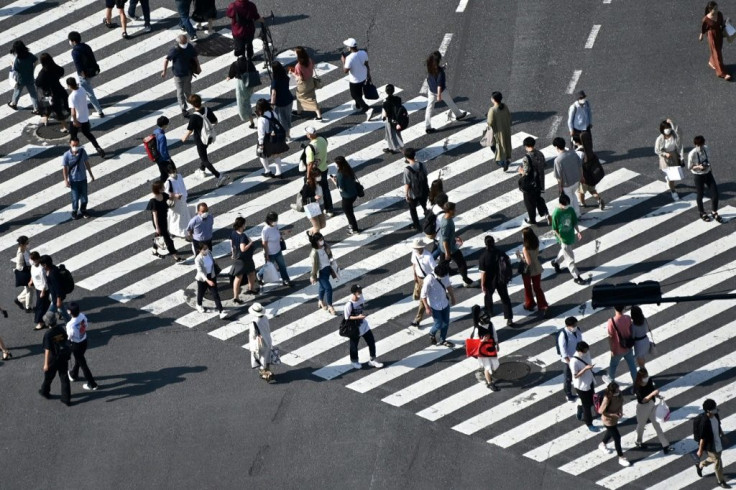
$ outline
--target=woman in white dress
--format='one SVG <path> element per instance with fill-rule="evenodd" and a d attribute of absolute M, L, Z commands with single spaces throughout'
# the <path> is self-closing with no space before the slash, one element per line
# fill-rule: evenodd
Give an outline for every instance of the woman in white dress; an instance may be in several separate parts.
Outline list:
<path fill-rule="evenodd" d="M 173 164 L 169 164 L 168 169 L 169 177 L 165 184 L 165 192 L 169 194 L 170 198 L 174 200 L 174 207 L 170 207 L 167 218 L 169 235 L 183 238 L 187 236 L 186 232 L 187 226 L 191 218 L 191 214 L 187 204 L 187 190 L 182 175 L 178 174 L 176 168 Z"/>
<path fill-rule="evenodd" d="M 17 238 L 18 247 L 15 260 L 15 269 L 20 272 L 26 272 L 28 279 L 26 284 L 20 287 L 22 288 L 20 293 L 14 301 L 16 305 L 27 313 L 32 311 L 33 300 L 35 293 L 29 285 L 30 281 L 30 275 L 31 263 L 30 254 L 28 250 L 29 246 L 29 238 L 24 235 Z"/>
<path fill-rule="evenodd" d="M 252 368 L 259 368 L 259 373 L 260 377 L 268 382 L 274 381 L 273 373 L 270 370 L 272 347 L 272 342 L 269 321 L 265 314 L 265 310 L 260 303 L 256 302 L 249 308 L 249 312 L 253 320 L 250 326 L 249 333 L 251 357 L 251 364 Z"/>

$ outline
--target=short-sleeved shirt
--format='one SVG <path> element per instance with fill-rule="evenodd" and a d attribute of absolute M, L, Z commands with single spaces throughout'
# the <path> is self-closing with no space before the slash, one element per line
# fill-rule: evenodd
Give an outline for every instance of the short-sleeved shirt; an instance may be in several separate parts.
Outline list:
<path fill-rule="evenodd" d="M 359 51 L 350 53 L 345 59 L 344 69 L 349 69 L 348 78 L 350 83 L 362 83 L 367 79 L 368 73 L 368 69 L 365 65 L 368 60 L 368 56 L 366 52 L 360 49 Z"/>
<path fill-rule="evenodd" d="M 307 162 L 316 161 L 321 172 L 326 172 L 328 168 L 327 155 L 327 150 L 328 144 L 326 139 L 320 136 L 317 137 L 317 138 L 308 142 L 308 146 L 306 148 L 306 152 Z M 316 156 L 314 155 L 316 150 Z M 315 151 L 312 150 L 313 147 Z"/>
<path fill-rule="evenodd" d="M 77 114 L 77 120 L 81 123 L 85 123 L 89 122 L 89 112 L 87 94 L 83 89 L 79 88 L 71 92 L 68 97 L 68 103 L 69 107 L 75 109 Z"/>
<path fill-rule="evenodd" d="M 184 77 L 192 75 L 191 66 L 191 61 L 197 57 L 197 52 L 192 44 L 187 44 L 186 48 L 182 49 L 178 45 L 171 48 L 166 58 L 167 59 L 172 62 L 172 72 L 175 77 Z"/>
<path fill-rule="evenodd" d="M 260 18 L 260 15 L 255 4 L 248 0 L 238 0 L 233 2 L 227 7 L 226 15 L 232 19 L 231 26 L 233 37 L 241 39 L 254 37 L 255 29 L 254 21 Z"/>
<path fill-rule="evenodd" d="M 244 233 L 238 233 L 237 231 L 233 230 L 230 237 L 232 249 L 234 251 L 233 256 L 235 260 L 240 260 L 248 257 L 252 257 L 252 248 L 248 249 L 245 253 L 240 250 L 240 245 L 242 244 L 247 246 L 251 241 L 248 236 Z"/>
<path fill-rule="evenodd" d="M 570 246 L 575 242 L 575 228 L 577 225 L 577 216 L 574 209 L 569 206 L 565 208 L 556 207 L 552 213 L 552 228 L 561 236 L 556 240 Z"/>
<path fill-rule="evenodd" d="M 429 274 L 424 280 L 421 291 L 420 298 L 426 299 L 430 306 L 434 310 L 444 310 L 450 306 L 449 300 L 447 296 L 447 288 L 452 287 L 448 275 L 438 279 L 434 274 Z"/>
<path fill-rule="evenodd" d="M 289 85 L 289 78 L 285 77 L 287 78 L 275 79 L 271 82 L 270 88 L 276 92 L 275 103 L 274 105 L 277 107 L 282 107 L 291 105 L 293 101 L 293 97 L 290 90 Z"/>
<path fill-rule="evenodd" d="M 411 185 L 411 179 L 426 179 L 426 168 L 422 162 L 418 161 L 414 161 L 414 162 L 405 166 L 402 176 L 402 183 L 409 186 L 409 196 L 413 199 L 417 199 L 422 196 L 416 196 L 412 190 Z"/>
<path fill-rule="evenodd" d="M 13 69 L 17 74 L 20 83 L 25 85 L 34 83 L 34 64 L 37 60 L 37 57 L 31 53 L 28 53 L 25 57 L 21 58 L 16 57 L 13 65 Z"/>
<path fill-rule="evenodd" d="M 200 214 L 196 214 L 188 223 L 187 230 L 191 230 L 193 239 L 199 241 L 206 241 L 212 239 L 214 219 L 213 215 L 210 213 L 204 220 Z"/>
<path fill-rule="evenodd" d="M 572 357 L 570 359 L 570 370 L 573 376 L 573 385 L 577 390 L 584 391 L 589 391 L 593 389 L 592 386 L 594 382 L 594 376 L 592 370 L 586 370 L 579 378 L 574 376 L 591 363 L 590 352 L 583 355 L 577 353 Z"/>
<path fill-rule="evenodd" d="M 479 259 L 479 270 L 486 273 L 485 280 L 486 286 L 494 287 L 498 273 L 498 263 L 499 255 L 498 251 L 495 247 L 491 249 L 486 248 L 481 255 Z"/>
<path fill-rule="evenodd" d="M 66 151 L 62 157 L 62 165 L 67 168 L 69 181 L 78 182 L 86 181 L 87 179 L 86 164 L 89 158 L 84 148 L 82 147 L 78 147 L 77 155 L 72 154 L 71 150 Z"/>
<path fill-rule="evenodd" d="M 276 227 L 266 224 L 263 228 L 261 234 L 261 239 L 264 246 L 268 248 L 268 255 L 275 255 L 281 251 L 280 241 L 281 237 L 280 230 Z"/>
<path fill-rule="evenodd" d="M 454 219 L 445 217 L 443 216 L 440 221 L 439 235 L 440 237 L 440 252 L 446 253 L 444 242 L 448 242 L 450 247 L 449 252 L 452 254 L 459 249 L 455 240 L 455 226 Z"/>
<path fill-rule="evenodd" d="M 357 301 L 353 301 L 351 297 L 345 304 L 343 314 L 346 321 L 351 316 L 355 316 L 363 314 L 364 308 L 364 299 L 361 295 Z M 366 319 L 363 319 L 359 328 L 359 335 L 362 336 L 366 334 L 369 329 L 369 325 Z"/>
<path fill-rule="evenodd" d="M 555 178 L 562 181 L 562 186 L 567 187 L 579 183 L 582 175 L 582 161 L 572 149 L 559 154 L 554 161 L 554 174 Z M 568 196 L 572 199 L 574 196 Z"/>
<path fill-rule="evenodd" d="M 201 138 L 201 134 L 202 128 L 204 123 L 203 118 L 196 115 L 190 115 L 189 122 L 187 128 L 188 131 L 192 131 L 195 142 L 202 144 L 204 143 Z M 196 111 L 198 113 L 203 116 L 204 116 L 206 109 L 206 116 L 211 123 L 216 124 L 218 121 L 217 117 L 211 109 L 205 107 L 201 107 L 200 109 Z"/>
<path fill-rule="evenodd" d="M 422 279 L 432 274 L 436 266 L 436 262 L 432 256 L 427 250 L 423 250 L 421 255 L 417 255 L 413 250 L 410 257 L 414 272 L 418 278 Z"/>
<path fill-rule="evenodd" d="M 162 192 L 163 199 L 160 201 L 155 198 L 151 198 L 148 203 L 146 210 L 152 213 L 152 221 L 155 229 L 155 222 L 153 222 L 153 213 L 156 213 L 158 222 L 161 226 L 165 226 L 167 222 L 167 218 L 168 208 L 167 201 L 169 198 L 169 194 Z"/>
<path fill-rule="evenodd" d="M 615 319 L 615 328 L 614 326 L 614 318 L 609 318 L 606 325 L 608 337 L 612 338 L 612 343 L 613 347 L 612 352 L 615 355 L 622 355 L 629 351 L 621 346 L 619 333 L 625 337 L 631 337 L 631 331 L 632 321 L 630 316 L 626 315 L 623 315 Z"/>
<path fill-rule="evenodd" d="M 71 342 L 78 343 L 85 341 L 87 338 L 88 320 L 85 314 L 81 313 L 76 317 L 74 317 L 69 320 L 66 325 L 66 332 Z"/>
<path fill-rule="evenodd" d="M 43 349 L 49 351 L 51 362 L 54 362 L 56 358 L 56 353 L 59 347 L 59 345 L 68 341 L 68 336 L 65 330 L 62 326 L 57 324 L 45 333 L 42 341 Z"/>

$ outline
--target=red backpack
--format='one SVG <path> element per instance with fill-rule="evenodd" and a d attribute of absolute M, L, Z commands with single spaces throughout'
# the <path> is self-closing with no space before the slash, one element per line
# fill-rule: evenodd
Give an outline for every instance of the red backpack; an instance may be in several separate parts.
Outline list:
<path fill-rule="evenodd" d="M 160 158 L 160 154 L 158 150 L 157 145 L 156 137 L 153 133 L 143 139 L 143 145 L 146 151 L 148 157 L 151 161 L 156 162 Z"/>

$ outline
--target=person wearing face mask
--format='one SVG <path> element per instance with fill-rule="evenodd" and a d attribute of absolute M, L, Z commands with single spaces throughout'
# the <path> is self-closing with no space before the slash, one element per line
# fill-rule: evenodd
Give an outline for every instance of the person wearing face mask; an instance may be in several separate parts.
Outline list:
<path fill-rule="evenodd" d="M 100 68 L 96 61 L 93 50 L 87 44 L 82 42 L 81 33 L 73 31 L 68 34 L 69 45 L 72 47 L 71 54 L 76 72 L 79 78 L 79 85 L 87 95 L 90 102 L 97 112 L 98 117 L 103 118 L 104 114 L 100 103 L 96 97 L 93 87 L 90 80 L 100 72 Z"/>
<path fill-rule="evenodd" d="M 255 247 L 254 241 L 249 238 L 245 232 L 246 221 L 244 217 L 238 216 L 234 222 L 230 238 L 232 253 L 233 264 L 231 268 L 230 275 L 233 288 L 233 303 L 238 304 L 244 304 L 240 297 L 241 286 L 244 275 L 247 277 L 249 288 L 245 293 L 254 296 L 258 294 L 258 289 L 256 281 L 255 266 L 253 259 L 253 254 Z"/>
<path fill-rule="evenodd" d="M 410 258 L 414 276 L 414 283 L 413 300 L 420 300 L 415 316 L 411 324 L 412 327 L 418 328 L 423 318 L 425 310 L 425 304 L 419 299 L 425 278 L 432 273 L 437 265 L 431 253 L 426 250 L 426 243 L 424 239 L 420 238 L 415 238 L 412 243 L 412 252 Z"/>
<path fill-rule="evenodd" d="M 28 249 L 29 245 L 29 238 L 24 235 L 17 238 L 18 247 L 15 259 L 15 271 L 16 286 L 22 288 L 20 294 L 14 299 L 14 303 L 22 310 L 29 314 L 32 310 L 32 308 L 34 294 L 32 290 L 33 284 L 31 280 L 31 267 L 32 263 Z"/>
<path fill-rule="evenodd" d="M 594 403 L 593 399 L 595 382 L 593 370 L 595 366 L 592 362 L 589 350 L 589 345 L 583 341 L 579 341 L 576 346 L 574 354 L 570 359 L 569 367 L 572 374 L 572 383 L 581 402 L 578 408 L 578 420 L 583 420 L 585 424 L 591 432 L 596 432 L 599 430 L 594 426 L 592 421 L 593 417 Z"/>
<path fill-rule="evenodd" d="M 266 262 L 273 262 L 277 267 L 282 279 L 282 284 L 290 287 L 294 287 L 294 283 L 290 280 L 282 251 L 282 244 L 285 245 L 281 232 L 278 227 L 278 213 L 271 211 L 266 215 L 265 226 L 262 228 L 261 237 Z M 263 277 L 264 267 L 257 272 L 257 277 L 260 285 L 263 286 Z"/>
<path fill-rule="evenodd" d="M 330 282 L 330 278 L 336 278 L 336 274 L 331 265 L 332 256 L 332 252 L 329 246 L 325 244 L 324 238 L 322 234 L 317 231 L 310 239 L 312 247 L 310 254 L 311 265 L 312 263 L 310 278 L 311 284 L 319 283 L 318 296 L 318 308 L 327 311 L 332 315 L 336 314 L 332 303 L 333 295 L 333 290 Z"/>
<path fill-rule="evenodd" d="M 193 255 L 197 254 L 203 243 L 207 245 L 210 251 L 212 248 L 212 242 L 214 219 L 213 215 L 209 214 L 207 204 L 202 202 L 197 205 L 197 213 L 189 222 L 187 226 L 187 236 L 192 239 L 192 245 Z"/>
<path fill-rule="evenodd" d="M 210 251 L 210 246 L 206 243 L 202 242 L 194 261 L 196 270 L 197 291 L 196 306 L 197 311 L 204 314 L 207 310 L 202 304 L 205 291 L 209 289 L 212 296 L 221 319 L 227 318 L 227 314 L 223 309 L 220 298 L 216 280 L 215 263 Z"/>
<path fill-rule="evenodd" d="M 675 449 L 670 447 L 669 442 L 655 416 L 655 409 L 656 407 L 655 398 L 663 399 L 659 391 L 655 386 L 648 372 L 645 368 L 641 368 L 638 373 L 634 386 L 634 392 L 637 399 L 636 417 L 637 421 L 635 445 L 640 448 L 646 449 L 647 445 L 643 441 L 643 432 L 648 421 L 651 421 L 660 442 L 664 455 Z"/>
<path fill-rule="evenodd" d="M 602 422 L 606 430 L 605 434 L 599 445 L 599 450 L 606 454 L 610 453 L 607 443 L 613 438 L 615 447 L 620 465 L 626 467 L 630 466 L 630 462 L 624 457 L 621 445 L 621 436 L 618 427 L 618 422 L 623 415 L 623 407 L 624 401 L 618 383 L 612 382 L 607 387 L 598 411 L 601 414 Z"/>
<path fill-rule="evenodd" d="M 580 203 L 578 199 L 580 186 L 580 182 L 582 177 L 582 160 L 574 150 L 567 150 L 564 139 L 560 137 L 555 137 L 552 144 L 555 148 L 557 155 L 554 160 L 554 176 L 558 183 L 558 191 L 559 195 L 565 194 L 569 199 L 568 205 L 571 204 L 577 218 L 580 216 Z"/>
<path fill-rule="evenodd" d="M 153 134 L 156 140 L 156 147 L 159 155 L 155 163 L 156 163 L 159 170 L 161 184 L 165 183 L 169 177 L 168 166 L 174 164 L 170 157 L 166 135 L 166 130 L 170 121 L 166 116 L 160 116 L 157 120 L 157 127 L 154 129 Z"/>
<path fill-rule="evenodd" d="M 187 236 L 187 226 L 192 217 L 189 208 L 187 204 L 188 192 L 182 175 L 178 173 L 174 163 L 170 163 L 167 167 L 168 177 L 164 184 L 164 188 L 170 199 L 174 201 L 174 207 L 169 207 L 167 217 L 168 227 L 170 235 L 183 238 Z"/>
<path fill-rule="evenodd" d="M 718 189 L 711 170 L 711 162 L 709 161 L 708 148 L 705 144 L 704 136 L 698 135 L 693 140 L 695 146 L 690 152 L 688 156 L 688 168 L 693 175 L 696 192 L 696 201 L 701 219 L 707 222 L 713 219 L 720 223 L 724 222 L 717 212 L 719 201 Z M 710 195 L 712 212 L 710 216 L 705 213 L 703 203 L 704 187 L 708 187 Z"/>
<path fill-rule="evenodd" d="M 34 310 L 34 319 L 35 325 L 34 330 L 41 330 L 46 327 L 43 318 L 50 305 L 50 297 L 46 279 L 46 275 L 43 267 L 40 263 L 41 255 L 36 251 L 30 252 L 30 259 L 32 263 L 31 268 L 31 283 L 36 292 L 36 304 Z"/>
<path fill-rule="evenodd" d="M 507 171 L 510 163 L 512 150 L 511 137 L 511 114 L 507 105 L 502 102 L 503 95 L 498 91 L 492 93 L 492 104 L 487 115 L 487 126 L 492 130 L 495 144 L 495 160 L 497 165 L 502 167 L 505 173 Z"/>
<path fill-rule="evenodd" d="M 705 451 L 708 457 L 703 461 L 695 463 L 697 474 L 701 478 L 703 468 L 711 464 L 715 464 L 715 473 L 718 483 L 721 488 L 731 488 L 725 481 L 723 471 L 722 455 L 724 434 L 721 425 L 721 420 L 716 402 L 711 399 L 706 399 L 703 404 L 703 413 L 697 416 L 697 422 L 694 423 L 694 433 L 697 435 L 698 447 L 696 454 L 699 460 Z"/>
<path fill-rule="evenodd" d="M 590 133 L 592 128 L 592 110 L 584 91 L 580 90 L 577 94 L 577 100 L 571 104 L 568 110 L 568 118 L 567 122 L 572 144 L 572 136 L 580 136 L 582 132 L 586 132 Z M 589 143 L 590 148 L 585 147 L 586 151 L 593 151 L 592 144 L 592 135 L 585 141 Z"/>
<path fill-rule="evenodd" d="M 446 262 L 442 262 L 435 267 L 432 273 L 427 276 L 424 280 L 420 295 L 423 304 L 427 315 L 432 315 L 434 323 L 429 333 L 429 337 L 430 345 L 442 345 L 453 349 L 455 345 L 446 339 L 449 327 L 450 319 L 450 306 L 456 304 L 456 300 L 454 294 L 449 278 L 449 268 Z M 437 339 L 437 332 L 439 331 L 439 342 Z"/>
<path fill-rule="evenodd" d="M 573 382 L 573 371 L 572 361 L 579 343 L 583 342 L 583 333 L 577 325 L 578 319 L 572 316 L 565 319 L 565 327 L 559 330 L 557 337 L 557 348 L 559 352 L 561 362 L 564 364 L 564 385 L 563 385 L 567 400 L 571 402 L 576 401 L 572 392 Z"/>
<path fill-rule="evenodd" d="M 152 213 L 152 223 L 154 228 L 155 234 L 153 242 L 153 253 L 156 257 L 163 258 L 159 253 L 160 243 L 156 240 L 160 238 L 164 243 L 169 255 L 178 263 L 185 260 L 179 256 L 169 232 L 168 227 L 167 213 L 169 209 L 167 202 L 172 197 L 163 191 L 163 184 L 159 181 L 154 181 L 152 185 L 152 196 L 148 203 L 146 210 Z"/>
<path fill-rule="evenodd" d="M 189 114 L 187 104 L 188 98 L 192 93 L 191 85 L 193 74 L 201 71 L 197 50 L 190 43 L 186 34 L 180 34 L 176 39 L 177 43 L 168 53 L 164 61 L 164 66 L 160 77 L 165 78 L 169 62 L 172 62 L 172 70 L 177 94 L 177 98 L 181 111 L 183 117 L 188 118 Z"/>
<path fill-rule="evenodd" d="M 69 128 L 70 139 L 76 139 L 80 130 L 94 147 L 101 158 L 105 159 L 105 153 L 98 143 L 91 131 L 91 125 L 89 121 L 89 111 L 87 103 L 87 96 L 77 83 L 75 77 L 70 77 L 65 80 L 70 93 L 68 99 L 68 104 L 70 108 L 71 118 L 71 124 Z"/>
<path fill-rule="evenodd" d="M 357 369 L 361 369 L 363 365 L 359 362 L 358 351 L 358 346 L 361 336 L 368 344 L 370 359 L 368 363 L 371 367 L 378 368 L 382 368 L 383 364 L 376 359 L 376 346 L 375 339 L 366 318 L 364 311 L 364 299 L 362 293 L 362 287 L 356 283 L 351 286 L 351 294 L 348 301 L 345 304 L 343 314 L 345 320 L 361 321 L 358 328 L 358 335 L 349 338 L 349 352 L 350 358 L 353 368 Z"/>
<path fill-rule="evenodd" d="M 722 52 L 725 23 L 723 15 L 718 8 L 718 4 L 714 1 L 709 1 L 705 8 L 705 14 L 702 21 L 701 28 L 701 32 L 699 36 L 699 41 L 703 40 L 703 36 L 707 34 L 710 54 L 709 63 L 709 67 L 716 71 L 717 76 L 728 81 L 731 80 L 731 75 L 726 71 L 723 60 Z"/>
<path fill-rule="evenodd" d="M 70 141 L 70 149 L 62 156 L 63 176 L 66 187 L 70 188 L 71 192 L 72 209 L 71 216 L 75 221 L 81 217 L 90 218 L 90 216 L 87 212 L 88 194 L 87 189 L 87 172 L 93 182 L 95 180 L 89 164 L 89 159 L 84 148 L 80 147 L 78 138 L 72 138 Z"/>
<path fill-rule="evenodd" d="M 665 174 L 665 180 L 667 183 L 673 200 L 678 202 L 679 198 L 675 188 L 677 181 L 668 179 L 667 169 L 670 167 L 680 167 L 684 166 L 683 155 L 683 148 L 678 128 L 671 119 L 668 118 L 660 123 L 660 133 L 655 142 L 654 152 L 659 156 L 659 167 Z"/>

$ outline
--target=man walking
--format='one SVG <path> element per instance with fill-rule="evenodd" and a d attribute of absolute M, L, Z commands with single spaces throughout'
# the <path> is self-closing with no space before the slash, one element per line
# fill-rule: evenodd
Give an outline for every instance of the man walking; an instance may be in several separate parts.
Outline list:
<path fill-rule="evenodd" d="M 305 149 L 307 172 L 308 178 L 310 173 L 316 171 L 320 172 L 315 179 L 319 184 L 323 193 L 324 211 L 328 218 L 334 216 L 334 211 L 333 202 L 329 185 L 329 179 L 327 155 L 328 151 L 328 141 L 323 137 L 318 135 L 316 129 L 312 126 L 308 126 L 305 131 L 309 143 Z"/>
<path fill-rule="evenodd" d="M 156 139 L 156 145 L 158 152 L 158 158 L 156 161 L 160 174 L 160 182 L 165 183 L 169 177 L 169 165 L 174 163 L 171 159 L 168 148 L 168 145 L 165 131 L 169 124 L 169 119 L 165 116 L 160 116 L 157 120 L 157 127 L 153 132 Z"/>
<path fill-rule="evenodd" d="M 88 366 L 85 357 L 85 353 L 87 349 L 87 332 L 88 324 L 86 315 L 80 312 L 79 306 L 75 301 L 68 304 L 68 311 L 72 318 L 66 325 L 66 332 L 69 339 L 71 351 L 75 361 L 72 369 L 68 371 L 68 378 L 70 382 L 77 382 L 80 367 L 87 382 L 83 385 L 83 389 L 90 391 L 96 391 L 98 387 Z"/>
<path fill-rule="evenodd" d="M 614 307 L 615 314 L 608 320 L 606 325 L 609 347 L 611 355 L 608 374 L 603 376 L 604 383 L 609 384 L 615 380 L 617 368 L 622 358 L 625 360 L 628 366 L 632 380 L 632 395 L 636 382 L 637 369 L 634 356 L 633 345 L 632 320 L 630 316 L 623 314 L 624 306 L 619 305 Z M 627 346 L 628 341 L 631 345 Z"/>
<path fill-rule="evenodd" d="M 430 331 L 429 335 L 430 345 L 442 345 L 450 348 L 454 348 L 454 344 L 446 340 L 449 327 L 450 319 L 450 306 L 456 304 L 456 300 L 454 294 L 449 278 L 449 268 L 447 263 L 440 263 L 435 267 L 434 271 L 425 278 L 421 291 L 420 297 L 425 308 L 426 314 L 431 314 L 434 320 L 434 324 Z M 436 337 L 438 330 L 440 334 L 439 343 Z"/>
<path fill-rule="evenodd" d="M 484 296 L 484 303 L 485 311 L 489 318 L 493 316 L 493 292 L 497 291 L 503 306 L 504 317 L 508 327 L 513 327 L 513 315 L 511 303 L 508 291 L 506 278 L 503 277 L 500 268 L 500 264 L 502 260 L 510 267 L 510 262 L 507 255 L 502 251 L 495 247 L 495 239 L 488 234 L 485 238 L 485 249 L 479 260 L 479 269 L 481 272 L 481 285 Z"/>
<path fill-rule="evenodd" d="M 197 209 L 197 213 L 189 222 L 187 228 L 187 233 L 192 239 L 192 245 L 193 255 L 196 256 L 199 252 L 201 243 L 207 244 L 209 250 L 212 250 L 213 246 L 212 242 L 214 218 L 208 211 L 208 205 L 203 202 L 198 204 Z"/>
<path fill-rule="evenodd" d="M 349 53 L 343 53 L 341 57 L 344 73 L 348 74 L 350 93 L 355 103 L 356 108 L 362 114 L 366 114 L 366 121 L 370 120 L 373 111 L 363 99 L 363 88 L 366 83 L 370 83 L 371 79 L 367 53 L 363 50 L 358 50 L 357 41 L 353 38 L 349 38 L 342 43 L 348 48 Z"/>
<path fill-rule="evenodd" d="M 175 0 L 177 11 L 180 17 L 179 24 L 181 31 L 188 34 L 193 42 L 197 42 L 198 40 L 195 29 L 190 20 L 191 0 Z"/>
<path fill-rule="evenodd" d="M 411 324 L 412 327 L 418 327 L 423 318 L 425 310 L 425 306 L 421 299 L 421 293 L 424 281 L 427 276 L 432 274 L 437 264 L 433 258 L 431 253 L 426 250 L 426 241 L 422 238 L 415 238 L 412 243 L 412 252 L 410 258 L 414 276 L 414 283 L 413 300 L 420 300 L 414 319 Z"/>
<path fill-rule="evenodd" d="M 89 121 L 89 111 L 87 103 L 87 94 L 78 86 L 75 77 L 69 77 L 66 81 L 67 85 L 71 92 L 68 98 L 68 103 L 70 108 L 72 123 L 70 126 L 70 138 L 73 140 L 78 139 L 78 134 L 80 130 L 94 146 L 98 154 L 101 158 L 105 158 L 105 153 L 98 143 L 91 131 L 91 125 Z"/>
<path fill-rule="evenodd" d="M 73 137 L 70 141 L 70 148 L 62 157 L 64 183 L 71 191 L 72 210 L 71 217 L 75 220 L 81 217 L 86 218 L 91 218 L 87 211 L 88 196 L 87 181 L 87 172 L 93 182 L 95 180 L 89 164 L 89 159 L 85 149 L 79 145 L 79 140 Z"/>
<path fill-rule="evenodd" d="M 144 22 L 144 32 L 148 33 L 151 32 L 150 13 L 150 7 L 149 0 L 130 0 L 127 12 L 130 20 L 135 20 L 137 21 L 141 19 L 135 15 L 135 11 L 138 3 L 140 3 L 142 10 Z"/>
<path fill-rule="evenodd" d="M 568 263 L 568 268 L 573 277 L 576 284 L 583 285 L 587 282 L 582 279 L 576 266 L 573 248 L 576 239 L 581 240 L 582 236 L 579 229 L 576 213 L 570 207 L 570 198 L 566 193 L 559 196 L 559 204 L 552 214 L 552 228 L 558 243 L 560 244 L 560 250 L 557 257 L 551 261 L 556 273 L 561 273 L 561 268 L 560 263 L 566 259 Z"/>
<path fill-rule="evenodd" d="M 44 351 L 44 362 L 43 366 L 44 378 L 41 388 L 39 391 L 40 395 L 47 399 L 50 399 L 50 387 L 54 378 L 58 374 L 59 379 L 61 386 L 61 401 L 68 406 L 71 406 L 71 391 L 70 382 L 67 376 L 68 368 L 68 363 L 70 358 L 71 352 L 68 341 L 68 336 L 64 328 L 57 324 L 53 326 L 45 333 L 42 344 Z"/>
<path fill-rule="evenodd" d="M 247 59 L 252 61 L 254 53 L 253 46 L 253 41 L 255 33 L 255 22 L 264 23 L 265 21 L 259 13 L 255 4 L 248 0 L 235 0 L 228 5 L 226 14 L 231 20 L 231 27 L 233 38 L 234 50 L 235 54 L 245 52 Z"/>
<path fill-rule="evenodd" d="M 92 50 L 87 44 L 82 42 L 80 32 L 73 31 L 68 34 L 68 39 L 72 48 L 71 54 L 79 80 L 79 84 L 87 95 L 91 103 L 97 112 L 98 117 L 103 118 L 104 114 L 100 103 L 96 97 L 91 83 L 91 79 L 98 74 L 100 70 Z"/>
<path fill-rule="evenodd" d="M 571 145 L 573 136 L 580 136 L 582 132 L 590 132 L 592 128 L 592 112 L 591 107 L 587 99 L 584 91 L 580 90 L 577 94 L 577 100 L 570 105 L 568 112 L 568 127 L 571 138 Z M 589 142 L 590 148 L 585 149 L 592 152 L 592 135 L 585 141 Z"/>
<path fill-rule="evenodd" d="M 39 262 L 43 268 L 46 275 L 46 284 L 48 289 L 50 304 L 47 314 L 48 319 L 47 323 L 49 326 L 56 323 L 55 316 L 57 312 L 66 321 L 71 320 L 63 303 L 66 296 L 64 291 L 60 272 L 58 267 L 53 264 L 52 258 L 48 255 L 44 255 L 40 257 Z"/>
<path fill-rule="evenodd" d="M 177 45 L 171 48 L 165 59 L 161 77 L 165 79 L 169 62 L 172 62 L 172 70 L 177 94 L 177 98 L 183 117 L 189 117 L 187 102 L 188 98 L 192 93 L 191 85 L 193 74 L 202 70 L 201 69 L 196 50 L 189 42 L 186 34 L 180 34 L 177 38 Z"/>
<path fill-rule="evenodd" d="M 571 402 L 576 401 L 572 391 L 572 386 L 573 382 L 572 377 L 571 362 L 576 354 L 578 348 L 578 344 L 583 341 L 582 331 L 577 327 L 578 322 L 577 318 L 571 316 L 565 319 L 565 327 L 558 332 L 557 337 L 557 349 L 560 355 L 560 359 L 564 366 L 564 389 L 567 400 Z"/>
<path fill-rule="evenodd" d="M 188 101 L 195 108 L 190 117 L 186 133 L 182 136 L 181 141 L 185 143 L 189 136 L 193 135 L 198 155 L 200 159 L 200 167 L 196 173 L 199 178 L 203 179 L 205 176 L 205 169 L 209 170 L 217 180 L 216 186 L 219 187 L 225 184 L 229 180 L 229 176 L 223 175 L 215 169 L 214 165 L 210 162 L 207 149 L 210 144 L 214 143 L 216 136 L 214 126 L 218 123 L 218 119 L 212 110 L 204 106 L 200 96 L 196 94 L 189 95 Z"/>
<path fill-rule="evenodd" d="M 701 462 L 695 464 L 698 476 L 702 477 L 702 472 L 703 468 L 711 464 L 715 464 L 715 473 L 718 483 L 721 488 L 732 488 L 726 482 L 724 476 L 722 458 L 723 444 L 722 439 L 724 435 L 721 425 L 721 421 L 716 402 L 711 399 L 706 399 L 703 404 L 703 414 L 698 415 L 698 419 L 695 430 L 699 437 L 697 453 L 697 457 L 701 458 L 704 452 L 707 452 L 707 459 Z"/>
<path fill-rule="evenodd" d="M 364 299 L 362 293 L 362 287 L 357 284 L 353 284 L 350 289 L 351 294 L 348 300 L 345 304 L 343 314 L 345 321 L 359 321 L 357 335 L 349 337 L 349 354 L 352 366 L 356 369 L 362 369 L 362 365 L 359 361 L 358 350 L 358 346 L 361 336 L 368 345 L 370 358 L 368 364 L 372 367 L 379 369 L 383 367 L 383 364 L 377 360 L 375 339 L 364 312 Z"/>
<path fill-rule="evenodd" d="M 542 195 L 545 189 L 545 170 L 546 160 L 544 156 L 540 151 L 535 149 L 536 140 L 532 137 L 526 137 L 523 142 L 526 152 L 518 172 L 524 177 L 521 182 L 520 186 L 528 216 L 524 221 L 528 224 L 532 225 L 537 224 L 536 217 L 538 211 L 540 218 L 550 219 L 547 207 Z"/>
<path fill-rule="evenodd" d="M 451 202 L 447 202 L 443 207 L 444 213 L 440 220 L 438 234 L 439 240 L 440 255 L 444 261 L 448 263 L 453 259 L 457 265 L 459 272 L 466 286 L 469 287 L 473 282 L 467 274 L 467 264 L 460 248 L 462 241 L 460 237 L 456 236 L 454 218 L 456 211 L 455 203 Z"/>
<path fill-rule="evenodd" d="M 564 138 L 556 137 L 552 143 L 558 154 L 554 161 L 554 175 L 558 183 L 558 190 L 560 194 L 564 193 L 570 198 L 576 217 L 580 216 L 579 202 L 577 198 L 582 172 L 582 162 L 574 150 L 566 150 Z"/>
<path fill-rule="evenodd" d="M 416 152 L 414 148 L 407 147 L 404 151 L 405 161 L 406 165 L 403 174 L 403 179 L 405 199 L 408 204 L 414 228 L 419 233 L 422 229 L 416 209 L 417 205 L 421 206 L 425 215 L 427 211 L 426 206 L 429 190 L 427 171 L 424 163 L 416 160 Z"/>

